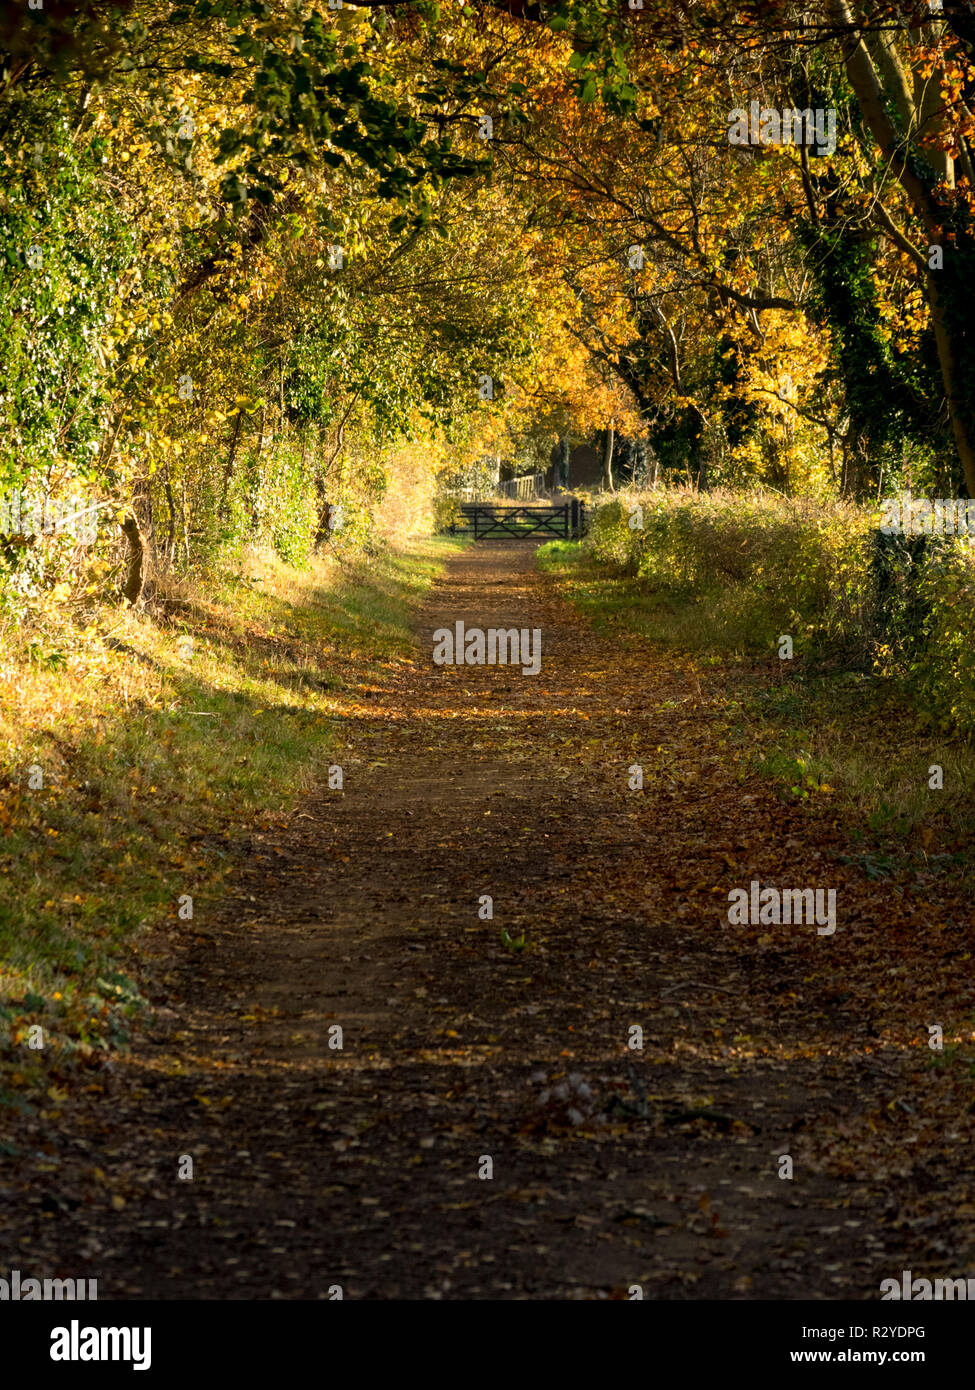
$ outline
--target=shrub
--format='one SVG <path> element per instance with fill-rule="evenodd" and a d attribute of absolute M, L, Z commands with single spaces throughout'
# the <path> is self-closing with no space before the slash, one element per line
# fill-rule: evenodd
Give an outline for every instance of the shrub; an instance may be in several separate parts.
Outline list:
<path fill-rule="evenodd" d="M 718 490 L 703 495 L 683 488 L 619 495 L 596 509 L 585 546 L 594 561 L 611 575 L 632 579 L 643 592 L 683 598 L 698 615 L 681 630 L 701 646 L 770 654 L 780 634 L 791 634 L 797 654 L 815 660 L 841 657 L 913 683 L 920 708 L 932 718 L 963 730 L 975 730 L 975 624 L 971 604 L 975 591 L 975 557 L 964 542 L 950 537 L 883 536 L 875 513 L 869 508 L 757 493 L 744 495 Z"/>

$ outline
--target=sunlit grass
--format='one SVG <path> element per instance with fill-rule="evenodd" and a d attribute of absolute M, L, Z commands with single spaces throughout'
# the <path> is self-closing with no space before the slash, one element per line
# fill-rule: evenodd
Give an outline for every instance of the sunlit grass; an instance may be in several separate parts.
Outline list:
<path fill-rule="evenodd" d="M 177 923 L 181 894 L 201 903 L 218 891 L 225 866 L 219 840 L 281 815 L 327 768 L 345 698 L 373 671 L 412 652 L 409 611 L 459 543 L 440 539 L 340 564 L 326 558 L 297 571 L 268 554 L 248 554 L 240 565 L 157 590 L 145 612 L 103 606 L 72 615 L 51 605 L 28 625 L 0 630 L 0 1013 L 8 1067 L 24 1086 L 52 1060 L 125 1041 L 126 1019 L 141 1006 L 135 977 L 140 924 Z M 44 1051 L 27 1047 L 32 1024 L 46 1030 Z"/>

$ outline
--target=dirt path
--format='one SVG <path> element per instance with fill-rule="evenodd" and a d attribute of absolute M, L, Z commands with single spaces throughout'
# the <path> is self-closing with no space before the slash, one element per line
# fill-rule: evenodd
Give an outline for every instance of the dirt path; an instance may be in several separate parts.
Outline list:
<path fill-rule="evenodd" d="M 939 1135 L 921 1134 L 912 1095 L 938 1088 L 907 1036 L 928 1020 L 928 1005 L 891 986 L 889 1010 L 879 992 L 910 924 L 879 934 L 887 893 L 829 859 L 839 840 L 827 821 L 781 805 L 767 784 L 745 780 L 721 739 L 734 707 L 684 664 L 598 639 L 535 571 L 530 545 L 481 545 L 454 561 L 417 616 L 418 656 L 348 704 L 341 793 L 323 787 L 289 826 L 235 848 L 234 896 L 154 946 L 153 996 L 162 1009 L 153 1032 L 103 1076 L 63 1133 L 32 1136 L 45 1150 L 7 1189 L 20 1211 L 6 1263 L 98 1278 L 100 1298 L 326 1297 L 334 1284 L 349 1298 L 620 1298 L 636 1283 L 652 1298 L 876 1298 L 879 1281 L 936 1256 L 962 1275 L 972 1222 L 956 1218 L 947 1246 L 942 1205 L 963 1203 L 971 1175 L 971 1116 Z M 790 886 L 835 886 L 848 907 L 833 938 L 806 927 L 728 927 L 727 891 L 754 878 Z M 433 666 L 431 633 L 460 619 L 477 626 L 542 628 L 543 670 Z M 627 766 L 643 765 L 644 791 L 628 790 Z M 494 921 L 477 917 L 482 894 L 494 898 Z M 627 1048 L 632 1024 L 644 1028 L 644 1050 Z M 177 1179 L 181 1154 L 193 1157 L 193 1180 Z M 793 1180 L 778 1177 L 780 1155 L 793 1157 Z M 506 949 L 501 934 L 528 939 L 525 951 Z M 334 1024 L 343 1029 L 343 1050 L 328 1047 Z M 930 1008 L 955 1006 L 950 986 Z"/>

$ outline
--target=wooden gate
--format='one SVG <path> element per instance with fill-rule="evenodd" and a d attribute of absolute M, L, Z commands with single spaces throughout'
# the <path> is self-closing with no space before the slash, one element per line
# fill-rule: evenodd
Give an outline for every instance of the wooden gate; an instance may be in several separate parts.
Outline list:
<path fill-rule="evenodd" d="M 551 538 L 570 539 L 580 536 L 584 528 L 584 505 L 575 498 L 564 504 L 511 505 L 487 503 L 462 503 L 459 508 L 465 520 L 450 524 L 450 534 L 471 535 L 475 539 L 547 539 Z"/>

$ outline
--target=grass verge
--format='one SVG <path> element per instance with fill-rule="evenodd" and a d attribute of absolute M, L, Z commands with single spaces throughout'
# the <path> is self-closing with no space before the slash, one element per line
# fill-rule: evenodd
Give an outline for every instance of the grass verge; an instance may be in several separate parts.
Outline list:
<path fill-rule="evenodd" d="M 220 892 L 226 841 L 243 829 L 279 818 L 327 767 L 341 721 L 336 712 L 341 691 L 359 687 L 381 666 L 407 659 L 414 649 L 408 626 L 411 608 L 462 542 L 439 538 L 345 563 L 324 559 L 300 572 L 261 552 L 160 596 L 143 612 L 106 607 L 68 612 L 52 604 L 25 626 L 0 631 L 0 1120 L 34 1104 L 41 1086 L 54 1107 L 67 1098 L 69 1078 L 112 1048 L 126 1045 L 134 1019 L 144 1007 L 138 979 L 139 928 L 166 919 L 190 923 L 193 903 Z"/>
<path fill-rule="evenodd" d="M 740 633 L 733 621 L 710 622 L 707 605 L 690 595 L 649 591 L 645 581 L 606 576 L 580 543 L 555 541 L 538 548 L 538 566 L 557 578 L 562 592 L 606 635 L 634 634 L 646 643 L 689 656 L 706 685 L 706 668 L 719 669 L 730 690 L 728 738 L 744 762 L 772 778 L 783 799 L 817 800 L 826 797 L 849 833 L 861 868 L 870 877 L 891 877 L 906 872 L 975 880 L 971 857 L 975 818 L 970 789 L 975 783 L 975 751 L 969 741 L 927 728 L 896 683 L 869 670 L 812 664 L 802 659 L 756 658 L 743 651 Z"/>

